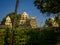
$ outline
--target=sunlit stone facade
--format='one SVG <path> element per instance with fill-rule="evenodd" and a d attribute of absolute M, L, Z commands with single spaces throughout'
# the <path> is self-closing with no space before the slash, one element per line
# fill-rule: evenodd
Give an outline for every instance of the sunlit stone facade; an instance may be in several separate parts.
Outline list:
<path fill-rule="evenodd" d="M 52 24 L 53 27 L 59 27 L 59 25 L 55 20 L 54 18 L 50 18 L 52 19 L 50 20 Z"/>
<path fill-rule="evenodd" d="M 5 25 L 9 27 L 10 28 L 12 28 L 12 24 L 11 20 L 9 16 L 6 17 Z"/>
<path fill-rule="evenodd" d="M 27 13 L 25 12 L 24 11 L 21 15 L 21 18 L 19 24 L 22 25 L 26 23 L 29 18 Z"/>
<path fill-rule="evenodd" d="M 33 28 L 37 28 L 39 26 L 37 24 L 36 17 L 31 17 L 30 22 L 31 27 Z"/>
<path fill-rule="evenodd" d="M 36 21 L 36 17 L 33 17 L 29 18 L 28 14 L 25 12 L 23 12 L 21 16 L 20 23 L 19 24 L 24 27 L 27 28 L 37 28 L 38 26 Z"/>

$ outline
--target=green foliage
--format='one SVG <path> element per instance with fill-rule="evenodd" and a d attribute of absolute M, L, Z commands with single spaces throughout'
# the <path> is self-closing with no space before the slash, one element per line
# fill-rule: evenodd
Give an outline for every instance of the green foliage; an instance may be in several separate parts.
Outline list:
<path fill-rule="evenodd" d="M 51 27 L 52 25 L 50 20 L 52 19 L 50 18 L 48 19 L 46 19 L 45 24 L 46 26 Z"/>
<path fill-rule="evenodd" d="M 60 28 L 48 28 L 44 29 L 46 28 L 43 29 L 39 29 L 41 28 L 37 29 L 39 28 L 35 29 L 28 29 L 20 28 L 16 28 L 14 32 L 14 45 L 60 45 Z M 7 28 L 6 30 L 0 30 L 0 44 L 3 45 L 10 45 L 10 40 L 11 42 L 10 38 L 11 34 L 11 30 Z M 1 35 L 2 35 L 2 36 L 1 37 Z"/>
<path fill-rule="evenodd" d="M 59 13 L 60 11 L 60 0 L 35 0 L 34 3 L 37 8 L 43 13 Z"/>
<path fill-rule="evenodd" d="M 4 41 L 5 35 L 5 29 L 0 29 L 0 45 L 4 45 Z"/>
<path fill-rule="evenodd" d="M 59 34 L 60 33 L 55 31 L 59 29 L 51 28 L 49 29 L 37 30 L 38 29 L 34 30 L 31 30 L 29 31 L 30 33 L 29 32 L 30 38 L 28 42 L 28 45 L 56 45 L 58 40 L 57 41 Z"/>
<path fill-rule="evenodd" d="M 5 42 L 4 45 L 10 45 L 10 39 L 11 31 L 8 27 L 5 31 L 6 32 L 4 42 Z"/>
<path fill-rule="evenodd" d="M 25 45 L 27 42 L 29 38 L 29 36 L 27 34 L 27 30 L 22 28 L 23 29 L 19 28 L 16 28 L 15 32 L 14 33 L 15 36 L 14 37 L 15 41 L 14 39 L 15 43 L 13 44 L 18 45 Z"/>

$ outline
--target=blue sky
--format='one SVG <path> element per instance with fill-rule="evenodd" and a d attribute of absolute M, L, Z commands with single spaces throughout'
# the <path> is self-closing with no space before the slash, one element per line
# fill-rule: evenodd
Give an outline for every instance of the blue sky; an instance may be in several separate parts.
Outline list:
<path fill-rule="evenodd" d="M 46 20 L 47 17 L 43 16 L 47 14 L 42 14 L 34 5 L 34 3 L 33 5 L 34 0 L 20 0 L 18 9 L 18 13 L 21 13 L 19 14 L 23 13 L 23 9 L 24 10 L 28 13 L 30 17 L 35 16 L 36 16 L 37 22 L 39 26 L 43 25 L 45 20 Z M 14 12 L 16 1 L 17 0 L 0 0 L 0 21 L 8 14 L 12 12 Z"/>

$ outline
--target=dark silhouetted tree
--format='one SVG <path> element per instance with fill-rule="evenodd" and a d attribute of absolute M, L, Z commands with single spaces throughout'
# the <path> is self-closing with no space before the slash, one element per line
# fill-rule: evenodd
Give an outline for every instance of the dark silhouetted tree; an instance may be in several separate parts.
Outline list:
<path fill-rule="evenodd" d="M 34 3 L 37 8 L 43 13 L 55 13 L 53 14 L 58 13 L 60 12 L 60 0 L 35 0 Z"/>

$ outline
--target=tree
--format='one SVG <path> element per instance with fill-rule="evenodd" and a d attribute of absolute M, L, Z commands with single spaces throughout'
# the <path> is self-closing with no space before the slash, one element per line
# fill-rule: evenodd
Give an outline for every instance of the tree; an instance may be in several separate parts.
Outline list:
<path fill-rule="evenodd" d="M 5 29 L 0 29 L 0 45 L 4 45 L 4 40 L 5 36 L 6 32 L 5 34 Z"/>
<path fill-rule="evenodd" d="M 5 33 L 4 45 L 10 45 L 10 37 L 11 31 L 8 27 L 6 30 L 5 28 L 5 32 L 6 34 Z"/>
<path fill-rule="evenodd" d="M 28 38 L 29 40 L 29 35 L 27 35 L 28 31 L 28 30 L 21 28 L 16 28 L 14 32 L 14 45 L 23 45 L 27 44 Z"/>
<path fill-rule="evenodd" d="M 48 18 L 50 19 L 46 19 L 45 24 L 45 26 L 51 27 L 52 25 L 50 21 L 52 19 Z"/>
<path fill-rule="evenodd" d="M 11 45 L 14 45 L 14 31 L 16 27 L 16 18 L 17 12 L 19 1 L 20 0 L 16 0 L 16 4 L 14 14 L 13 22 L 12 27 L 11 33 L 12 31 L 11 36 Z"/>
<path fill-rule="evenodd" d="M 43 13 L 54 13 L 55 14 L 60 12 L 60 0 L 35 0 L 34 3 L 37 8 Z"/>

